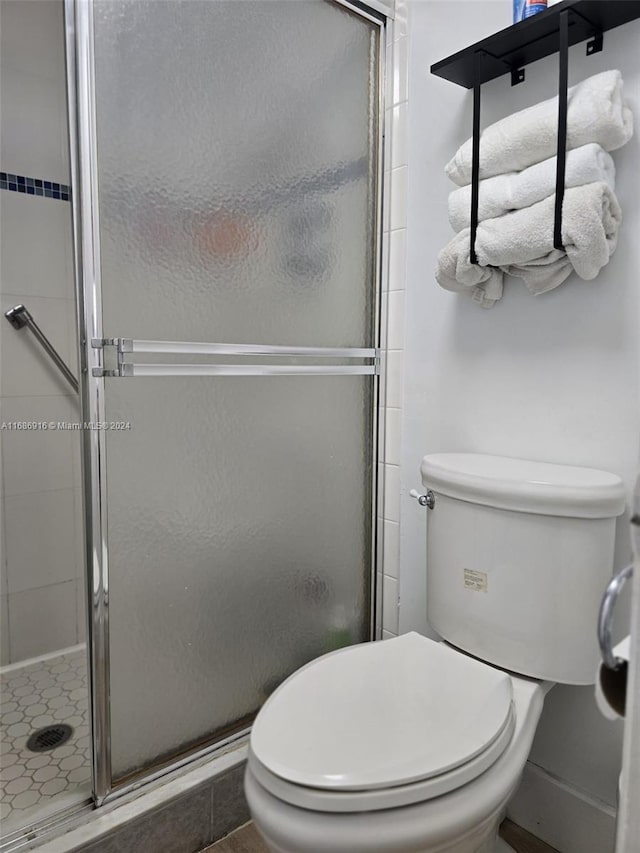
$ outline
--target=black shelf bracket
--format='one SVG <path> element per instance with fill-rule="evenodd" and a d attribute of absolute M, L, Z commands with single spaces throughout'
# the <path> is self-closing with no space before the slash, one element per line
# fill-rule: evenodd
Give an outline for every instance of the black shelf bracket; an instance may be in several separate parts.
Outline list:
<path fill-rule="evenodd" d="M 566 160 L 567 110 L 567 91 L 568 87 L 569 11 L 564 10 L 560 15 L 559 28 L 559 75 L 558 108 L 557 155 L 555 201 L 554 224 L 554 248 L 563 250 L 564 246 L 562 238 L 562 210 L 565 188 Z"/>
<path fill-rule="evenodd" d="M 477 51 L 474 56 L 475 77 L 473 91 L 473 119 L 472 152 L 471 198 L 470 239 L 470 260 L 471 264 L 477 264 L 477 258 L 475 248 L 478 220 L 479 192 L 479 166 L 480 144 L 481 79 L 482 63 L 483 55 L 482 51 Z"/>
<path fill-rule="evenodd" d="M 525 81 L 525 66 L 542 58 L 557 53 L 559 57 L 557 158 L 554 227 L 554 248 L 563 249 L 562 234 L 562 208 L 565 189 L 567 134 L 568 51 L 570 46 L 586 41 L 586 54 L 590 56 L 603 50 L 603 32 L 640 18 L 640 0 L 564 0 L 541 13 L 492 35 L 431 66 L 431 73 L 469 89 L 473 88 L 473 117 L 470 240 L 470 261 L 477 264 L 475 246 L 478 224 L 481 84 L 510 73 L 512 87 Z"/>
<path fill-rule="evenodd" d="M 567 136 L 569 21 L 569 10 L 565 10 L 560 13 L 558 31 L 559 80 L 558 85 L 558 118 L 554 226 L 554 248 L 564 250 L 562 235 L 562 211 L 565 189 Z M 474 53 L 473 115 L 472 124 L 472 164 L 471 187 L 470 240 L 470 261 L 473 265 L 478 263 L 475 245 L 478 225 L 479 195 L 481 89 L 484 51 L 480 49 Z M 525 74 L 524 69 L 512 69 L 511 74 L 512 86 L 523 81 Z M 602 33 L 593 42 L 599 41 L 599 49 L 602 50 Z"/>
<path fill-rule="evenodd" d="M 589 56 L 602 51 L 603 49 L 603 35 L 604 34 L 600 33 L 587 43 L 586 48 L 586 55 Z"/>

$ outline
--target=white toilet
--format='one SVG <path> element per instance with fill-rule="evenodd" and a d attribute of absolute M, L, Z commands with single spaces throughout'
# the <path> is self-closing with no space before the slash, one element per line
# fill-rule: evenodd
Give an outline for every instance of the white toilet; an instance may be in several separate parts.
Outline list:
<path fill-rule="evenodd" d="M 421 466 L 423 485 L 434 493 L 434 508 L 427 512 L 427 607 L 429 623 L 446 641 L 441 644 L 413 632 L 384 642 L 362 644 L 330 653 L 300 669 L 277 689 L 258 714 L 252 730 L 245 788 L 252 817 L 270 849 L 276 853 L 492 853 L 511 849 L 497 838 L 497 829 L 519 780 L 529 753 L 546 694 L 552 683 L 585 684 L 594 682 L 597 663 L 596 621 L 600 597 L 612 571 L 615 519 L 624 509 L 624 490 L 620 478 L 602 471 L 472 454 L 438 454 L 425 457 Z"/>

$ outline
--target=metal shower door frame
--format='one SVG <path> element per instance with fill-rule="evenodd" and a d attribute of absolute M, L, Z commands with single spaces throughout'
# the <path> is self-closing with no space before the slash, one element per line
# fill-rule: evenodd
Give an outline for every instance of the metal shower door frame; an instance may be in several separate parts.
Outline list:
<path fill-rule="evenodd" d="M 95 84 L 93 0 L 64 0 L 72 198 L 80 376 L 81 418 L 85 424 L 105 423 L 105 373 L 102 362 L 102 307 Z M 109 581 L 107 528 L 106 439 L 103 429 L 83 429 L 83 472 L 88 638 L 89 688 L 91 712 L 93 796 L 97 807 L 198 759 L 224 748 L 229 742 L 247 736 L 248 728 L 128 782 L 114 786 L 111 767 L 109 628 Z M 374 463 L 373 479 L 371 564 L 370 639 L 375 639 L 380 607 L 376 596 L 382 556 L 384 481 L 384 423 L 387 270 L 382 265 L 385 90 L 385 64 L 387 40 L 387 20 L 393 13 L 384 0 L 372 0 L 367 4 L 345 0 L 325 0 L 345 7 L 378 27 L 377 91 L 378 131 L 372 150 L 377 166 L 373 195 L 376 201 L 375 256 L 375 309 L 376 351 L 381 352 L 378 372 L 373 377 L 371 450 Z"/>

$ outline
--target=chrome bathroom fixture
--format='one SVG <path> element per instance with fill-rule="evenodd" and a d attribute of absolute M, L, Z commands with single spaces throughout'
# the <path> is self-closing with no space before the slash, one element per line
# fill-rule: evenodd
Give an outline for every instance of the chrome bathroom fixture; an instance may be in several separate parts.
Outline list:
<path fill-rule="evenodd" d="M 423 507 L 426 507 L 432 510 L 435 506 L 435 496 L 432 490 L 427 490 L 426 494 L 420 494 L 416 489 L 411 489 L 409 493 L 410 497 L 417 500 L 419 505 Z"/>
<path fill-rule="evenodd" d="M 615 574 L 607 586 L 601 603 L 598 621 L 598 639 L 602 661 L 607 668 L 613 671 L 619 670 L 625 662 L 614 655 L 612 635 L 614 612 L 620 594 L 627 580 L 631 578 L 634 568 L 633 564 L 629 564 Z"/>
<path fill-rule="evenodd" d="M 117 369 L 108 369 L 101 367 L 93 368 L 92 374 L 97 377 L 172 376 L 234 376 L 297 375 L 379 375 L 380 348 L 294 347 L 272 345 L 234 344 L 198 342 L 163 341 L 145 341 L 120 338 L 98 338 L 91 341 L 92 349 L 115 347 L 117 352 Z M 245 356 L 277 358 L 318 359 L 323 360 L 322 364 L 274 364 L 154 363 L 137 363 L 126 360 L 126 355 L 136 353 L 176 355 Z M 325 359 L 354 360 L 364 360 L 370 363 L 353 365 L 327 364 Z"/>
<path fill-rule="evenodd" d="M 76 394 L 79 390 L 78 381 L 55 348 L 38 325 L 24 304 L 19 304 L 5 312 L 5 316 L 12 326 L 18 330 L 25 328 L 29 328 L 35 338 L 67 381 L 71 386 Z"/>

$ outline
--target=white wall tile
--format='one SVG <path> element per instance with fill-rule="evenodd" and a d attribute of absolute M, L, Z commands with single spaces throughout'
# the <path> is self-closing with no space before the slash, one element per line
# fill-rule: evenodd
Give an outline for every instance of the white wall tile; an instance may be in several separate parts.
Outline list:
<path fill-rule="evenodd" d="M 13 610 L 13 593 L 75 579 L 77 575 L 74 510 L 74 494 L 72 489 L 5 497 L 6 545 L 8 572 L 8 588 Z M 73 606 L 75 615 L 75 590 Z"/>
<path fill-rule="evenodd" d="M 403 398 L 403 352 L 397 350 L 387 352 L 386 361 L 386 402 L 389 407 L 398 408 L 402 408 Z"/>
<path fill-rule="evenodd" d="M 79 578 L 76 583 L 76 612 L 77 634 L 76 642 L 80 643 L 85 642 L 86 638 L 87 608 L 87 602 L 85 593 L 86 585 L 84 578 Z"/>
<path fill-rule="evenodd" d="M 382 214 L 383 226 L 383 232 L 386 233 L 391 230 L 392 193 L 391 171 L 386 169 L 383 176 L 383 196 L 384 202 Z"/>
<path fill-rule="evenodd" d="M 29 305 L 27 297 L 34 296 L 74 298 L 72 243 L 71 205 L 67 202 L 52 199 L 30 196 L 21 193 L 2 191 L 0 195 L 0 212 L 2 223 L 0 234 L 0 293 L 23 294 L 25 302 Z M 30 170 L 22 173 L 30 176 L 34 173 Z"/>
<path fill-rule="evenodd" d="M 2 502 L 6 567 L 2 592 L 10 591 L 4 602 L 9 608 L 14 661 L 75 643 L 77 635 L 76 601 L 77 539 L 74 499 L 74 449 L 79 441 L 78 433 L 48 430 L 2 433 L 3 483 L 7 498 Z M 4 171 L 69 183 L 64 42 L 64 13 L 62 0 L 4 0 L 0 5 L 0 136 Z M 71 206 L 65 202 L 3 191 L 0 195 L 0 287 L 2 311 L 23 301 L 69 366 L 74 370 L 76 345 L 71 216 Z M 0 329 L 0 388 L 3 420 L 47 421 L 72 420 L 69 396 L 72 392 L 27 330 L 19 332 L 3 323 Z M 43 591 L 26 592 L 28 588 L 47 584 Z"/>
<path fill-rule="evenodd" d="M 391 165 L 392 169 L 408 164 L 408 104 L 405 102 L 392 107 L 392 158 Z"/>
<path fill-rule="evenodd" d="M 383 580 L 384 576 L 381 572 L 377 572 L 377 585 L 376 608 L 375 620 L 376 632 L 379 633 L 382 629 L 383 607 L 383 603 L 384 585 Z"/>
<path fill-rule="evenodd" d="M 396 229 L 390 233 L 389 248 L 389 290 L 401 290 L 405 289 L 406 281 L 406 247 L 407 233 L 406 229 Z"/>
<path fill-rule="evenodd" d="M 56 80 L 64 79 L 65 72 L 64 11 L 62 0 L 3 0 L 0 4 L 0 61 L 3 70 L 11 69 L 28 74 Z"/>
<path fill-rule="evenodd" d="M 27 329 L 14 330 L 4 320 L 0 337 L 0 393 L 5 396 L 54 396 L 74 393 Z M 68 317 L 68 300 L 56 298 L 26 297 L 19 293 L 1 295 L 0 302 L 2 312 L 24 301 L 40 327 L 64 360 L 69 363 Z"/>
<path fill-rule="evenodd" d="M 400 518 L 400 467 L 391 465 L 385 465 L 385 519 L 399 522 Z"/>
<path fill-rule="evenodd" d="M 383 571 L 386 575 L 397 578 L 399 566 L 399 524 L 385 519 L 384 524 L 384 544 Z"/>
<path fill-rule="evenodd" d="M 391 40 L 387 45 L 386 50 L 385 81 L 385 103 L 387 107 L 391 107 L 393 105 L 394 83 L 394 44 Z"/>
<path fill-rule="evenodd" d="M 77 333 L 76 302 L 73 297 L 65 299 L 66 305 L 67 329 L 67 365 L 77 379 L 80 373 L 79 364 L 79 356 L 77 342 L 78 338 Z M 69 393 L 74 394 L 74 400 L 78 397 L 67 382 Z"/>
<path fill-rule="evenodd" d="M 77 579 L 84 579 L 86 571 L 85 564 L 86 560 L 84 542 L 84 517 L 83 494 L 81 488 L 74 488 L 74 543 L 75 553 L 76 575 Z"/>
<path fill-rule="evenodd" d="M 387 346 L 389 350 L 398 350 L 403 348 L 404 344 L 404 317 L 405 297 L 403 291 L 391 291 L 388 296 Z"/>
<path fill-rule="evenodd" d="M 0 666 L 4 666 L 10 662 L 9 620 L 8 609 L 8 600 L 6 595 L 0 595 Z"/>
<path fill-rule="evenodd" d="M 4 502 L 2 494 L 0 494 L 0 595 L 6 595 L 8 592 L 6 554 L 5 517 L 4 510 Z M 2 416 L 0 415 L 0 421 Z"/>
<path fill-rule="evenodd" d="M 393 43 L 393 93 L 392 100 L 393 106 L 408 99 L 408 41 L 407 37 L 400 37 Z"/>
<path fill-rule="evenodd" d="M 392 231 L 399 228 L 406 228 L 407 222 L 407 192 L 408 170 L 407 166 L 403 166 L 398 168 L 393 169 L 391 173 L 391 196 L 390 227 Z"/>
<path fill-rule="evenodd" d="M 68 430 L 48 429 L 44 430 L 4 430 L 0 436 L 4 466 L 4 495 L 8 496 L 57 489 L 69 489 L 73 487 L 73 450 L 79 434 Z M 57 423 L 71 421 L 71 409 L 69 398 L 62 396 L 41 396 L 37 397 L 6 397 L 0 402 L 1 420 L 6 422 Z"/>
<path fill-rule="evenodd" d="M 72 441 L 72 458 L 73 480 L 74 488 L 79 489 L 82 487 L 82 433 L 76 432 Z M 70 415 L 70 420 L 75 423 L 81 423 L 80 401 L 78 395 L 68 396 Z"/>
<path fill-rule="evenodd" d="M 400 465 L 401 417 L 402 413 L 400 409 L 387 408 L 386 413 L 385 436 L 385 462 L 389 464 L 396 465 Z"/>
<path fill-rule="evenodd" d="M 46 179 L 69 184 L 69 166 L 66 141 L 68 134 L 64 93 L 64 82 L 17 71 L 10 67 L 3 67 L 0 82 L 0 102 L 1 106 L 0 143 L 2 149 L 3 171 Z M 53 204 L 63 204 L 50 199 L 45 199 Z"/>
<path fill-rule="evenodd" d="M 393 112 L 392 108 L 387 108 L 385 111 L 385 128 L 383 152 L 384 169 L 387 170 L 391 169 L 392 159 L 393 125 Z"/>
<path fill-rule="evenodd" d="M 387 292 L 390 288 L 389 274 L 390 234 L 387 229 L 383 234 L 381 242 L 382 254 L 381 262 L 382 280 L 382 289 L 383 293 Z"/>
<path fill-rule="evenodd" d="M 404 0 L 396 0 L 395 7 L 394 30 L 394 40 L 397 40 L 408 34 L 408 24 L 409 4 Z"/>
<path fill-rule="evenodd" d="M 398 634 L 398 583 L 395 578 L 385 575 L 383 579 L 383 620 L 382 624 L 384 629 L 395 634 Z"/>
<path fill-rule="evenodd" d="M 13 662 L 36 656 L 76 644 L 77 635 L 76 622 L 76 581 L 72 580 L 67 582 L 13 594 L 9 598 L 9 605 L 11 614 L 9 627 L 10 633 L 11 658 Z"/>

